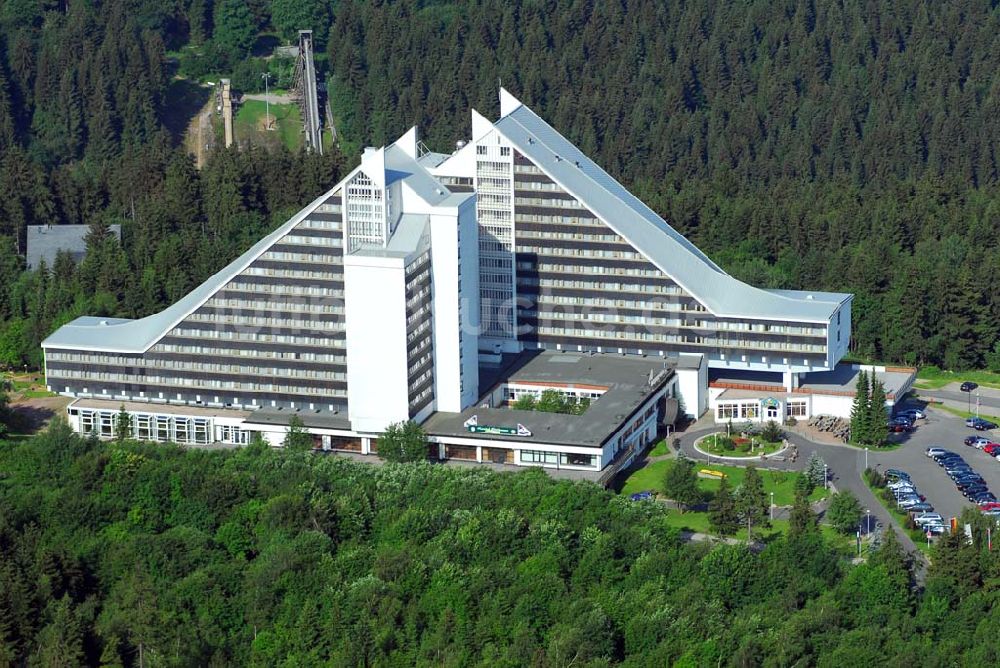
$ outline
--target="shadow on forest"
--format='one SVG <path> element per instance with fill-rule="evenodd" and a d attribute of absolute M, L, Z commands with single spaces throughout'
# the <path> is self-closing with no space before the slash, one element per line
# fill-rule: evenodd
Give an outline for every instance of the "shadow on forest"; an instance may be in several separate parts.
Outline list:
<path fill-rule="evenodd" d="M 204 87 L 196 82 L 182 79 L 174 79 L 169 85 L 166 92 L 166 102 L 163 108 L 161 120 L 175 142 L 180 143 L 183 139 L 190 123 L 209 100 L 213 93 L 213 89 L 209 87 Z"/>

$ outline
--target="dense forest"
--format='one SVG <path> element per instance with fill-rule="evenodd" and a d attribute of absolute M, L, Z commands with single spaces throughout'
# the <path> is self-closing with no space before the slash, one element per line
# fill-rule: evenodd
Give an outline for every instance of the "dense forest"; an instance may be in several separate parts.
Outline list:
<path fill-rule="evenodd" d="M 826 544 L 811 522 L 755 552 L 742 545 L 687 544 L 663 520 L 667 509 L 654 502 L 631 502 L 589 483 L 556 482 L 539 469 L 512 474 L 426 464 L 363 465 L 337 457 L 251 446 L 235 452 L 198 452 L 166 446 L 87 441 L 60 423 L 30 441 L 0 444 L 0 665 L 293 666 L 521 666 L 996 665 L 1000 657 L 995 615 L 1000 603 L 1000 560 L 977 531 L 972 545 L 957 537 L 940 540 L 923 591 L 912 590 L 912 575 L 897 542 L 887 539 L 864 565 L 852 566 Z"/>
<path fill-rule="evenodd" d="M 0 364 L 38 363 L 37 342 L 56 326 L 81 312 L 136 316 L 161 308 L 246 247 L 253 239 L 333 182 L 361 145 L 389 141 L 417 122 L 431 147 L 444 151 L 468 134 L 468 108 L 495 116 L 498 81 L 510 88 L 737 276 L 762 285 L 856 292 L 852 351 L 860 357 L 961 368 L 1000 367 L 1000 337 L 990 325 L 1000 314 L 997 243 L 1000 232 L 1000 76 L 1000 7 L 986 0 L 943 4 L 924 0 L 823 3 L 805 0 L 747 2 L 604 0 L 463 3 L 414 0 L 380 3 L 316 0 L 7 0 L 0 13 Z M 346 159 L 271 152 L 217 153 L 200 173 L 179 147 L 171 88 L 176 72 L 233 71 L 254 82 L 260 41 L 286 39 L 308 24 L 329 47 L 320 54 Z M 23 226 L 40 223 L 124 224 L 120 246 L 97 228 L 90 262 L 22 272 Z"/>

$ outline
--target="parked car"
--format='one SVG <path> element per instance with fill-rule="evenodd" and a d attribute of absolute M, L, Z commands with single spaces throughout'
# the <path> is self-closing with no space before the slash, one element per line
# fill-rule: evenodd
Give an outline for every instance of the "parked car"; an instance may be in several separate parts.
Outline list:
<path fill-rule="evenodd" d="M 975 416 L 971 416 L 965 419 L 965 425 L 968 427 L 974 427 L 978 422 L 982 419 L 976 416 Z"/>
<path fill-rule="evenodd" d="M 968 464 L 957 464 L 946 467 L 945 470 L 946 474 L 954 480 L 955 478 L 960 477 L 962 474 L 975 473 L 973 469 Z"/>
<path fill-rule="evenodd" d="M 904 509 L 908 509 L 912 507 L 922 503 L 922 499 L 914 499 L 910 498 L 908 499 L 904 499 L 898 502 L 899 506 Z"/>
<path fill-rule="evenodd" d="M 986 503 L 995 503 L 997 500 L 996 496 L 990 491 L 986 491 L 986 492 L 979 494 L 972 498 L 972 500 L 976 505 L 980 505 Z"/>
<path fill-rule="evenodd" d="M 1000 452 L 1000 444 L 993 442 L 986 444 L 983 448 L 984 452 L 992 456 L 996 457 Z"/>
<path fill-rule="evenodd" d="M 914 504 L 908 507 L 907 510 L 910 513 L 925 513 L 930 512 L 934 510 L 933 506 L 925 501 L 920 503 Z"/>
<path fill-rule="evenodd" d="M 934 513 L 923 513 L 913 518 L 915 523 L 919 525 L 930 523 L 943 523 L 944 519 L 940 514 Z"/>
<path fill-rule="evenodd" d="M 914 428 L 911 423 L 904 421 L 898 421 L 894 420 L 887 423 L 887 428 L 889 432 L 896 433 L 907 433 L 913 431 Z"/>
<path fill-rule="evenodd" d="M 925 451 L 926 457 L 934 457 L 938 455 L 945 455 L 948 451 L 942 448 L 938 447 L 928 447 Z"/>
<path fill-rule="evenodd" d="M 926 418 L 926 414 L 922 410 L 915 408 L 910 408 L 902 411 L 897 415 L 908 417 L 907 418 L 913 420 Z"/>
<path fill-rule="evenodd" d="M 998 425 L 994 423 L 987 420 L 982 420 L 973 426 L 977 431 L 986 431 L 996 429 Z"/>
<path fill-rule="evenodd" d="M 633 501 L 651 500 L 655 498 L 654 492 L 646 490 L 631 494 L 629 498 Z"/>
<path fill-rule="evenodd" d="M 930 533 L 934 535 L 940 535 L 946 532 L 946 528 L 944 524 L 925 524 L 922 528 L 925 532 Z"/>
<path fill-rule="evenodd" d="M 965 445 L 980 448 L 980 449 L 990 442 L 987 438 L 980 436 L 971 436 L 973 437 L 968 437 L 963 441 Z"/>
<path fill-rule="evenodd" d="M 984 479 L 977 473 L 973 471 L 963 474 L 954 476 L 953 481 L 956 485 L 960 484 L 965 484 L 976 483 L 985 484 Z"/>
<path fill-rule="evenodd" d="M 910 480 L 910 475 L 904 471 L 897 469 L 887 469 L 883 475 L 888 479 L 903 479 Z"/>
<path fill-rule="evenodd" d="M 988 503 L 978 504 L 981 511 L 985 512 L 995 510 L 1000 510 L 1000 502 L 986 502 Z"/>
<path fill-rule="evenodd" d="M 980 483 L 976 483 L 965 486 L 960 486 L 959 488 L 963 495 L 968 499 L 972 499 L 979 494 L 989 491 L 987 487 Z"/>
<path fill-rule="evenodd" d="M 966 381 L 961 384 L 960 389 L 963 392 L 970 392 L 978 388 L 978 384 L 974 382 L 970 381 Z"/>
<path fill-rule="evenodd" d="M 958 454 L 949 452 L 948 454 L 935 456 L 933 458 L 938 464 L 943 466 L 948 463 L 959 462 L 964 462 L 964 459 Z"/>

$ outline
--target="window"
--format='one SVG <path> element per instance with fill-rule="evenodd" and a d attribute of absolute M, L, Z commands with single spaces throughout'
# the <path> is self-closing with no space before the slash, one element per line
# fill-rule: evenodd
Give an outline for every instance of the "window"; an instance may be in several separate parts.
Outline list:
<path fill-rule="evenodd" d="M 789 417 L 805 417 L 807 414 L 807 401 L 789 401 L 786 405 L 786 415 Z"/>
<path fill-rule="evenodd" d="M 522 450 L 520 454 L 522 463 L 541 464 L 558 464 L 559 460 L 558 453 L 545 451 Z"/>
<path fill-rule="evenodd" d="M 720 403 L 717 407 L 717 419 L 721 420 L 739 418 L 739 404 L 731 403 Z"/>
<path fill-rule="evenodd" d="M 759 404 L 755 403 L 740 404 L 740 417 L 742 418 L 751 419 L 758 418 L 760 414 L 760 409 Z"/>
<path fill-rule="evenodd" d="M 560 463 L 564 465 L 587 467 L 597 467 L 597 459 L 596 455 L 573 453 L 562 453 L 560 456 Z"/>

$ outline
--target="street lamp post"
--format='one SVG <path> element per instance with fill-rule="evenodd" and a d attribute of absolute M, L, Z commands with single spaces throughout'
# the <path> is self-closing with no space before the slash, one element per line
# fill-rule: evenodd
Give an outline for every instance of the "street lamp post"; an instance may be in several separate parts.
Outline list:
<path fill-rule="evenodd" d="M 264 79 L 265 85 L 265 96 L 266 118 L 266 123 L 265 130 L 271 130 L 271 124 L 269 112 L 269 81 L 270 73 L 266 72 L 260 76 Z"/>
<path fill-rule="evenodd" d="M 770 492 L 770 518 L 773 522 L 774 519 L 774 491 Z"/>
<path fill-rule="evenodd" d="M 868 467 L 868 448 L 866 445 L 864 449 L 865 455 L 865 468 L 867 471 Z"/>
<path fill-rule="evenodd" d="M 828 468 L 827 466 L 824 462 L 824 488 L 829 490 L 828 481 L 829 483 Z"/>

